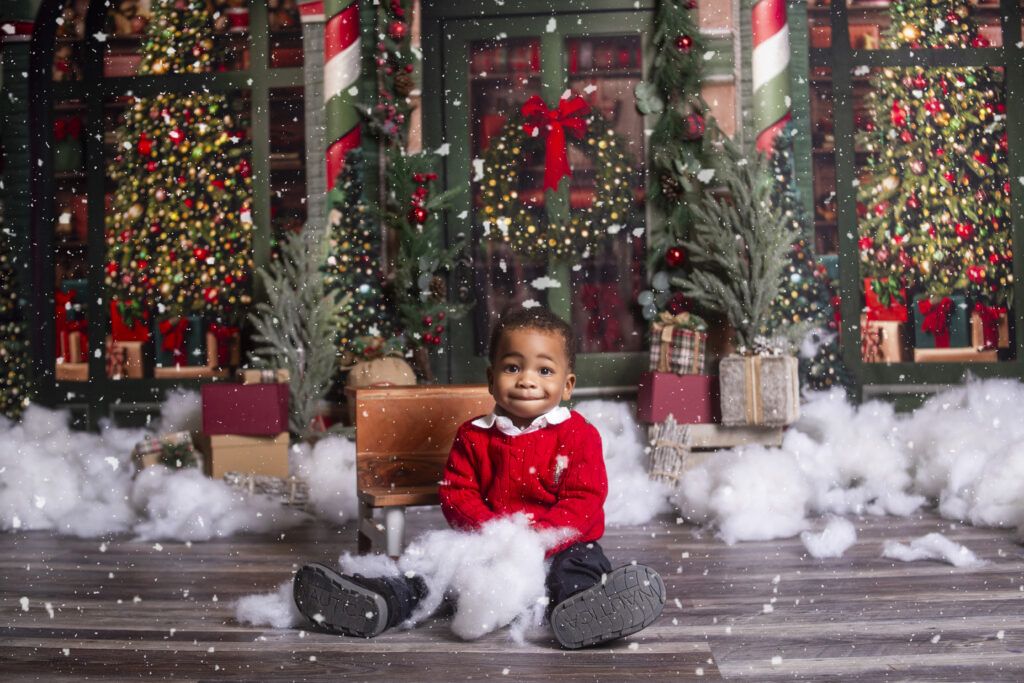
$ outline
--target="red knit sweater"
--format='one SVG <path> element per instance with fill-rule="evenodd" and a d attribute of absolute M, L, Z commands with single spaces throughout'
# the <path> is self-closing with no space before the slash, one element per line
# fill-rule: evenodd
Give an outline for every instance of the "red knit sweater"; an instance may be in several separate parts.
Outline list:
<path fill-rule="evenodd" d="M 485 429 L 468 422 L 460 427 L 448 459 L 440 489 L 441 507 L 448 522 L 454 528 L 477 529 L 485 522 L 522 511 L 530 516 L 536 529 L 572 528 L 576 533 L 548 552 L 548 556 L 577 542 L 597 541 L 604 533 L 604 505 L 608 488 L 601 441 L 598 431 L 579 414 L 572 411 L 569 420 L 526 434 L 508 436 L 495 427 Z"/>

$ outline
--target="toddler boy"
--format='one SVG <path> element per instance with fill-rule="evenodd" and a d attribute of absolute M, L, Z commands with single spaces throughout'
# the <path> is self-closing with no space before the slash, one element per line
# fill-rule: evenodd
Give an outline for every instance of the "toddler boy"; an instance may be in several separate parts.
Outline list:
<path fill-rule="evenodd" d="M 441 509 L 452 528 L 473 530 L 494 519 L 522 512 L 537 531 L 557 529 L 563 540 L 547 552 L 550 563 L 546 584 L 550 607 L 549 618 L 556 638 L 563 647 L 574 649 L 606 642 L 641 630 L 654 621 L 666 602 L 663 579 L 650 567 L 632 564 L 613 571 L 598 542 L 604 531 L 603 505 L 608 491 L 600 434 L 583 417 L 559 404 L 571 397 L 575 384 L 575 338 L 570 325 L 543 308 L 516 310 L 502 318 L 491 335 L 487 381 L 496 405 L 493 413 L 460 426 L 446 465 L 440 491 Z M 295 575 L 294 596 L 298 610 L 311 619 L 316 614 L 324 627 L 348 635 L 370 637 L 407 619 L 426 594 L 426 583 L 419 577 L 396 576 L 376 578 L 342 575 L 322 565 L 306 565 Z"/>

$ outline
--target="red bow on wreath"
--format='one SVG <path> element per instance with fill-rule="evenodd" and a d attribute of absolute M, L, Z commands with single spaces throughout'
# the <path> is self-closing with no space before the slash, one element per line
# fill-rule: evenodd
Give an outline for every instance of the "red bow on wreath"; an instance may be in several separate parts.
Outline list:
<path fill-rule="evenodd" d="M 239 327 L 222 326 L 215 323 L 211 322 L 209 326 L 209 330 L 215 337 L 217 344 L 217 363 L 219 367 L 225 367 L 230 364 L 231 354 L 231 341 L 239 334 Z"/>
<path fill-rule="evenodd" d="M 172 320 L 164 320 L 159 323 L 160 331 L 163 337 L 162 346 L 163 350 L 172 352 L 175 365 L 185 365 L 185 352 L 184 348 L 185 340 L 185 335 L 188 331 L 189 327 L 189 322 L 186 317 L 182 317 L 175 322 Z"/>
<path fill-rule="evenodd" d="M 62 141 L 65 137 L 69 137 L 73 139 L 80 139 L 81 129 L 81 121 L 79 117 L 71 117 L 73 118 L 59 119 L 54 122 L 54 136 L 56 141 Z"/>
<path fill-rule="evenodd" d="M 921 328 L 924 332 L 934 335 L 936 348 L 948 348 L 950 344 L 950 338 L 949 320 L 953 302 L 950 297 L 945 297 L 938 304 L 934 304 L 929 300 L 925 299 L 918 302 L 918 308 L 923 317 Z"/>
<path fill-rule="evenodd" d="M 574 94 L 560 99 L 558 108 L 549 110 L 543 100 L 537 95 L 532 96 L 522 107 L 521 112 L 526 119 L 523 129 L 529 135 L 535 137 L 546 132 L 546 151 L 543 189 L 557 190 L 559 182 L 563 177 L 572 175 L 568 162 L 566 144 L 566 130 L 578 139 L 583 137 L 587 126 L 584 116 L 590 111 L 590 106 L 580 97 Z"/>

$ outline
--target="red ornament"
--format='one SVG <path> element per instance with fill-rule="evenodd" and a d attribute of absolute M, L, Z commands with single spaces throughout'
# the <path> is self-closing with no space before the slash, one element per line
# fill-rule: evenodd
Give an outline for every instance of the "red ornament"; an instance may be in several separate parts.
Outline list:
<path fill-rule="evenodd" d="M 400 42 L 405 38 L 408 32 L 408 25 L 403 21 L 396 20 L 389 23 L 387 30 L 388 35 L 393 41 Z"/>
<path fill-rule="evenodd" d="M 898 101 L 894 101 L 890 115 L 891 122 L 894 126 L 903 127 L 906 123 L 906 113 L 900 102 Z"/>
<path fill-rule="evenodd" d="M 888 210 L 890 205 L 889 202 L 882 201 L 873 208 L 877 216 L 883 216 Z"/>
<path fill-rule="evenodd" d="M 428 213 L 425 208 L 418 206 L 411 210 L 408 217 L 411 222 L 421 225 L 427 221 Z"/>
<path fill-rule="evenodd" d="M 183 131 L 179 128 L 176 128 L 168 133 L 169 138 L 176 144 L 180 144 L 184 140 L 185 136 Z"/>
<path fill-rule="evenodd" d="M 146 163 L 146 168 L 148 172 L 153 172 L 155 171 L 157 167 L 157 163 L 155 161 L 151 160 Z"/>
<path fill-rule="evenodd" d="M 140 155 L 145 156 L 149 156 L 152 151 L 152 141 L 148 139 L 145 133 L 142 134 L 137 144 L 137 148 Z"/>
<path fill-rule="evenodd" d="M 905 143 L 910 143 L 913 139 L 913 135 L 909 129 L 905 129 L 901 132 L 900 137 L 901 141 Z"/>
<path fill-rule="evenodd" d="M 675 246 L 668 249 L 665 256 L 666 263 L 672 267 L 677 267 L 683 264 L 686 259 L 686 254 L 683 248 Z"/>
<path fill-rule="evenodd" d="M 690 35 L 684 34 L 679 36 L 675 39 L 674 44 L 678 51 L 686 55 L 694 46 L 694 40 Z"/>
<path fill-rule="evenodd" d="M 907 206 L 912 209 L 916 209 L 920 208 L 921 204 L 917 197 L 912 195 L 908 198 L 907 202 Z"/>
<path fill-rule="evenodd" d="M 873 246 L 873 240 L 869 237 L 865 236 L 860 238 L 858 242 L 858 247 L 860 251 L 865 252 L 870 250 Z"/>
<path fill-rule="evenodd" d="M 695 113 L 691 113 L 684 118 L 683 137 L 687 140 L 697 140 L 703 137 L 706 127 L 705 119 L 699 114 Z"/>
<path fill-rule="evenodd" d="M 967 270 L 967 275 L 969 280 L 974 283 L 981 283 L 985 278 L 986 272 L 984 267 L 978 266 L 970 266 Z"/>
<path fill-rule="evenodd" d="M 950 184 L 954 184 L 956 179 L 955 174 L 948 171 L 942 175 L 945 181 Z"/>
<path fill-rule="evenodd" d="M 245 178 L 251 176 L 251 165 L 248 159 L 240 159 L 238 166 L 238 171 L 241 177 Z"/>
<path fill-rule="evenodd" d="M 955 226 L 955 231 L 958 236 L 963 239 L 969 239 L 973 236 L 975 231 L 974 226 L 968 223 L 957 223 Z"/>

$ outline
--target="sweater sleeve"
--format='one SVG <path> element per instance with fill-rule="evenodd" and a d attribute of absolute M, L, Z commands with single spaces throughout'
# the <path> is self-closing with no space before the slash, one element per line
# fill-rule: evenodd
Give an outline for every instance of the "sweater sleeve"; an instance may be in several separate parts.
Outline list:
<path fill-rule="evenodd" d="M 559 500 L 541 517 L 536 520 L 533 526 L 538 530 L 569 527 L 582 534 L 591 529 L 599 522 L 603 525 L 603 506 L 609 490 L 600 435 L 592 425 L 581 420 L 582 425 L 570 451 L 566 454 L 569 459 L 559 493 Z"/>
<path fill-rule="evenodd" d="M 477 529 L 486 522 L 499 516 L 489 507 L 484 499 L 479 477 L 478 462 L 479 456 L 467 435 L 469 425 L 463 425 L 457 434 L 448 458 L 440 488 L 440 502 L 443 513 L 450 526 L 457 529 Z"/>

